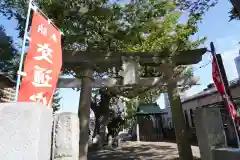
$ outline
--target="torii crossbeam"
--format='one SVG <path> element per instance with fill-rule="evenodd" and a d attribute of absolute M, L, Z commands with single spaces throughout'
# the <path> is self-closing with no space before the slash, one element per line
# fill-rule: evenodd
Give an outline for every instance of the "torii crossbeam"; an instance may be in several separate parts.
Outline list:
<path fill-rule="evenodd" d="M 105 79 L 97 79 L 93 81 L 93 83 L 92 87 L 95 88 L 107 87 L 122 86 L 126 86 L 127 88 L 127 85 L 123 85 L 122 82 L 122 78 L 109 78 Z M 159 87 L 167 85 L 162 81 L 163 80 L 159 77 L 142 78 L 144 77 L 140 78 L 139 82 L 137 85 L 144 87 L 149 87 L 154 86 Z M 81 80 L 76 78 L 59 78 L 58 84 L 58 88 L 81 88 Z M 183 79 L 178 82 L 178 86 L 190 85 L 199 85 L 200 83 L 200 77 L 193 77 L 189 79 Z"/>

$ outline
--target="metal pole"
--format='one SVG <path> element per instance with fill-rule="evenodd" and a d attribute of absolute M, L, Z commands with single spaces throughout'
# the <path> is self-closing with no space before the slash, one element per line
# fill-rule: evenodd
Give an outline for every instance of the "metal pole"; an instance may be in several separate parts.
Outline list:
<path fill-rule="evenodd" d="M 56 90 L 57 89 L 53 89 L 53 92 L 50 98 L 48 105 L 48 107 L 51 107 L 52 108 L 53 97 Z"/>
<path fill-rule="evenodd" d="M 54 158 L 55 154 L 55 131 L 56 133 L 55 126 L 56 126 L 55 121 L 57 117 L 55 113 L 53 113 L 53 121 L 52 126 L 53 124 L 52 131 L 52 137 L 51 141 L 52 139 L 51 152 L 51 160 L 54 160 L 55 156 Z"/>
<path fill-rule="evenodd" d="M 62 97 L 62 105 L 60 110 L 62 111 L 60 112 L 63 112 L 64 106 L 64 97 Z"/>
<path fill-rule="evenodd" d="M 213 42 L 211 42 L 210 45 L 211 50 L 213 58 L 215 58 L 216 59 L 216 63 L 220 74 L 220 78 L 222 82 L 223 83 L 224 83 L 223 79 L 222 74 L 220 71 L 220 68 L 218 63 L 215 49 Z M 229 113 L 232 119 L 233 124 L 236 135 L 238 146 L 240 149 L 240 142 L 237 129 L 236 126 L 234 118 L 231 114 L 232 113 Z M 227 94 L 226 87 L 224 84 L 224 88 L 223 86 L 225 94 Z"/>
<path fill-rule="evenodd" d="M 18 95 L 20 83 L 21 78 L 21 74 L 23 63 L 25 49 L 26 45 L 25 47 L 27 37 L 28 35 L 28 31 L 29 21 L 31 10 L 32 4 L 32 0 L 29 0 L 28 10 L 27 15 L 26 23 L 25 24 L 25 28 L 23 41 L 21 51 L 21 57 L 19 65 L 18 73 L 16 74 L 18 74 L 16 88 L 15 103 L 18 99 Z"/>

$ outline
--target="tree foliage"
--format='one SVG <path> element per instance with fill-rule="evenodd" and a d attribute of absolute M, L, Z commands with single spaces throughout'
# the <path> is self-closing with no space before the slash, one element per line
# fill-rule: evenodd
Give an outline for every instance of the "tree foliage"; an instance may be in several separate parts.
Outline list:
<path fill-rule="evenodd" d="M 60 92 L 59 91 L 61 90 L 57 89 L 56 90 L 53 96 L 52 103 L 53 112 L 55 112 L 59 110 L 61 105 L 60 102 L 62 98 L 60 95 Z"/>
<path fill-rule="evenodd" d="M 229 15 L 230 21 L 235 20 L 240 20 L 240 13 L 237 12 L 239 11 L 235 10 L 237 9 L 233 7 L 229 13 Z"/>
<path fill-rule="evenodd" d="M 158 15 L 155 17 L 148 18 L 143 16 L 142 18 L 143 20 L 136 19 L 136 17 L 132 18 L 129 23 L 135 20 L 137 22 L 132 25 L 141 22 L 145 20 L 142 24 L 135 25 L 135 31 L 139 36 L 138 42 L 136 44 L 132 43 L 129 43 L 128 48 L 129 51 L 142 52 L 159 52 L 167 54 L 166 59 L 162 60 L 162 63 L 172 63 L 171 58 L 182 51 L 194 49 L 204 42 L 205 38 L 200 39 L 193 41 L 190 39 L 198 30 L 197 24 L 202 18 L 201 12 L 193 13 L 189 16 L 188 23 L 184 24 L 179 23 L 179 19 L 181 15 L 181 11 L 177 10 L 176 5 L 168 1 L 162 1 L 160 8 L 166 9 L 162 16 Z M 166 89 L 165 87 L 158 87 L 160 88 L 154 87 L 148 88 L 144 88 L 136 93 L 139 97 L 141 101 L 146 102 L 151 102 L 155 101 L 158 95 Z M 193 76 L 192 69 L 186 66 L 174 66 L 174 78 L 179 77 L 183 78 L 187 77 L 189 78 Z M 141 72 L 141 76 L 148 77 L 159 77 L 163 76 L 163 70 L 157 70 L 156 67 L 149 67 L 142 67 Z M 142 15 L 145 15 L 146 6 L 152 6 L 145 1 L 145 5 L 141 5 L 136 10 L 140 12 L 143 12 Z M 136 16 L 140 13 L 135 13 Z M 149 9 L 154 9 L 150 7 Z M 129 15 L 128 17 L 133 17 Z M 155 4 L 152 4 L 153 7 Z"/>
<path fill-rule="evenodd" d="M 229 16 L 230 20 L 229 21 L 235 20 L 239 20 L 240 18 L 240 14 L 238 10 L 237 10 L 235 5 L 240 3 L 236 2 L 238 1 L 233 0 L 233 2 L 231 1 L 229 2 L 233 4 L 233 6 L 229 13 Z"/>
<path fill-rule="evenodd" d="M 6 32 L 3 26 L 0 26 L 0 71 L 3 72 L 8 72 L 6 73 L 13 74 L 10 72 L 14 72 L 15 70 L 16 65 L 15 64 L 18 51 L 17 50 L 14 45 L 12 38 L 9 36 L 7 36 Z"/>
<path fill-rule="evenodd" d="M 160 22 L 155 20 L 161 19 L 170 12 L 182 9 L 186 10 L 193 15 L 197 16 L 214 4 L 208 0 L 204 0 L 200 2 L 196 0 L 192 1 L 184 0 L 176 1 L 165 0 L 161 1 L 153 0 L 155 1 L 135 0 L 123 5 L 116 3 L 111 3 L 106 0 L 83 1 L 79 0 L 71 1 L 57 0 L 49 1 L 51 0 L 37 1 L 37 0 L 33 2 L 49 17 L 50 17 L 56 25 L 64 31 L 63 44 L 63 49 L 87 51 L 107 52 L 126 51 L 134 51 L 132 46 L 135 47 L 145 41 L 142 35 L 145 31 L 154 30 L 155 28 Z M 1 3 L 0 12 L 9 18 L 15 18 L 18 22 L 19 37 L 23 37 L 24 27 L 26 18 L 27 6 L 28 1 L 22 0 L 3 0 Z M 72 68 L 64 68 L 65 73 L 73 73 L 72 71 L 78 74 L 80 73 L 79 68 L 70 67 Z M 145 42 L 144 46 L 137 50 L 145 51 L 148 44 Z M 175 17 L 168 15 L 168 21 Z M 165 40 L 163 37 L 162 41 L 163 45 Z M 176 20 L 178 15 L 176 13 L 175 18 Z"/>

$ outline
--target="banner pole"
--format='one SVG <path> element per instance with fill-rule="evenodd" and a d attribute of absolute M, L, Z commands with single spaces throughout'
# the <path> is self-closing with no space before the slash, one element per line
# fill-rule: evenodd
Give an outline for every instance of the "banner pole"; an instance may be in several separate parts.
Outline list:
<path fill-rule="evenodd" d="M 216 52 L 213 42 L 210 43 L 211 52 L 213 57 L 216 61 L 216 64 L 220 74 L 220 78 L 222 82 L 224 87 L 223 86 L 224 92 L 227 96 L 231 96 L 232 95 L 228 95 L 226 86 L 224 82 L 223 75 L 221 74 L 223 74 L 220 69 L 219 62 L 217 58 Z M 240 148 L 240 141 L 237 128 L 236 129 L 236 124 L 234 118 L 231 114 L 230 112 L 229 114 L 231 117 L 233 123 L 233 127 L 236 135 L 237 140 L 238 148 Z M 231 98 L 232 102 L 233 104 L 234 102 Z M 224 102 L 224 99 L 223 100 Z"/>
<path fill-rule="evenodd" d="M 19 66 L 18 72 L 17 75 L 18 73 L 16 88 L 15 98 L 15 102 L 17 102 L 18 98 L 18 94 L 20 85 L 21 77 L 21 73 L 23 66 L 24 52 L 25 52 L 27 36 L 28 36 L 28 29 L 30 16 L 32 5 L 32 0 L 29 0 L 28 9 L 25 26 L 24 34 L 23 43 L 22 41 L 21 56 Z"/>
<path fill-rule="evenodd" d="M 57 88 L 53 89 L 53 92 L 50 98 L 48 105 L 48 107 L 49 107 L 53 108 L 51 106 L 53 99 L 54 94 L 56 90 L 56 89 Z"/>

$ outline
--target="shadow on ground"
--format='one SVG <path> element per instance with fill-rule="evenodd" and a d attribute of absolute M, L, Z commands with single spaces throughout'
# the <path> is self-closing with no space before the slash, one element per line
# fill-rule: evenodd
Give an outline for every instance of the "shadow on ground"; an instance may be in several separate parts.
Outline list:
<path fill-rule="evenodd" d="M 178 160 L 178 153 L 177 149 L 172 147 L 171 145 L 167 146 L 161 146 L 152 144 L 142 145 L 131 145 L 127 144 L 120 148 L 110 149 L 110 148 L 97 151 L 93 152 L 89 152 L 88 160 L 107 160 L 111 159 L 116 160 Z M 196 160 L 201 160 L 198 158 L 196 158 Z"/>

